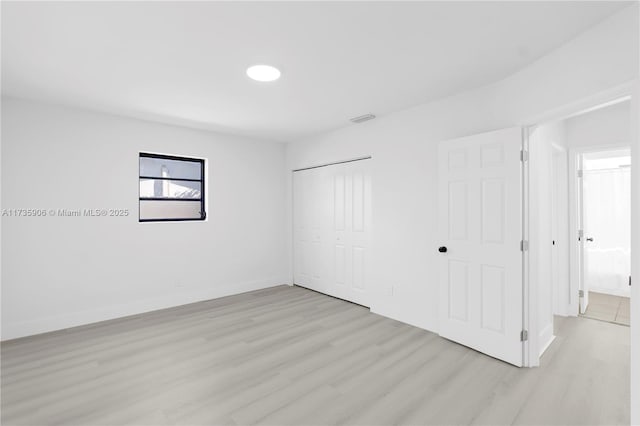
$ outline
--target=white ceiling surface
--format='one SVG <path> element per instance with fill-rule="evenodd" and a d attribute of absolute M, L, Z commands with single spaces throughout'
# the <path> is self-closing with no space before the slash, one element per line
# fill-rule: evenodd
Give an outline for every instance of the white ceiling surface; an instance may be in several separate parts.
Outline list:
<path fill-rule="evenodd" d="M 140 118 L 281 141 L 287 141 L 349 125 L 348 118 L 368 113 L 382 115 L 484 85 L 508 76 L 630 3 L 620 2 L 354 2 L 343 3 L 207 2 L 2 2 L 2 91 L 5 95 L 64 104 Z M 273 64 L 282 70 L 282 78 L 274 83 L 256 83 L 245 76 L 247 66 L 259 63 Z"/>

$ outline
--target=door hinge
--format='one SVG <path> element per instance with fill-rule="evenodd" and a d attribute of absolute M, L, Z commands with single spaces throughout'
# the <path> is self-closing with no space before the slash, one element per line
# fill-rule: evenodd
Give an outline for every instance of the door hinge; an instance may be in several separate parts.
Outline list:
<path fill-rule="evenodd" d="M 528 151 L 522 150 L 520 152 L 520 160 L 523 162 L 528 161 L 529 157 L 529 155 Z"/>
<path fill-rule="evenodd" d="M 520 250 L 523 251 L 523 252 L 528 250 L 529 248 L 529 244 L 528 240 L 521 240 L 520 245 Z"/>
<path fill-rule="evenodd" d="M 520 340 L 523 342 L 528 340 L 528 331 L 526 330 L 522 330 L 520 334 Z"/>
<path fill-rule="evenodd" d="M 583 169 L 582 171 L 581 169 L 577 171 L 577 176 L 580 178 L 584 177 L 583 176 Z"/>
<path fill-rule="evenodd" d="M 584 297 L 584 290 L 579 290 L 579 297 Z"/>

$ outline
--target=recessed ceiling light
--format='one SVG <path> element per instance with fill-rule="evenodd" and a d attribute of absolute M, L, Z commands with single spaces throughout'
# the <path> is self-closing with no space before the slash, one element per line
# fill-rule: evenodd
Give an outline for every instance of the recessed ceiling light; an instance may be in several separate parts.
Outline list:
<path fill-rule="evenodd" d="M 262 82 L 267 82 L 274 81 L 280 78 L 281 72 L 276 68 L 272 66 L 266 65 L 255 65 L 248 68 L 246 72 L 249 77 L 254 80 Z"/>

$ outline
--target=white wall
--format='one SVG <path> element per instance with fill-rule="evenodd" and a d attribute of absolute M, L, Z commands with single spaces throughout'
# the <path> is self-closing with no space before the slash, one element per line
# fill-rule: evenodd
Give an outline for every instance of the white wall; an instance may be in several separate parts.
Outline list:
<path fill-rule="evenodd" d="M 2 256 L 2 339 L 8 339 L 281 284 L 287 282 L 284 230 L 285 202 L 284 145 L 158 124 L 11 99 L 2 99 L 2 205 L 3 209 L 30 208 L 44 209 L 109 208 L 129 209 L 129 217 L 57 217 L 29 218 L 3 217 Z M 208 218 L 207 222 L 138 223 L 138 155 L 142 151 L 199 157 L 208 159 Z"/>
<path fill-rule="evenodd" d="M 443 140 L 516 125 L 535 124 L 537 119 L 553 110 L 583 101 L 593 95 L 633 80 L 638 76 L 637 4 L 625 9 L 518 73 L 496 84 L 436 102 L 391 114 L 363 124 L 350 126 L 343 129 L 290 144 L 287 148 L 287 166 L 289 170 L 306 166 L 372 154 L 373 220 L 374 257 L 371 286 L 375 297 L 371 305 L 372 311 L 437 332 L 437 252 L 436 191 L 437 187 L 436 164 L 437 143 Z M 394 287 L 393 296 L 388 295 L 390 286 Z"/>
<path fill-rule="evenodd" d="M 626 101 L 567 119 L 566 124 L 567 142 L 570 148 L 575 149 L 580 149 L 597 147 L 612 146 L 629 145 L 630 141 L 630 102 Z"/>

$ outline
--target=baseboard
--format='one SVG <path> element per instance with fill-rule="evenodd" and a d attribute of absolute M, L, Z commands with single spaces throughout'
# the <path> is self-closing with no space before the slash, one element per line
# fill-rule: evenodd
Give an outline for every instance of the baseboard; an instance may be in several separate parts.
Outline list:
<path fill-rule="evenodd" d="M 541 353 L 540 351 L 540 356 L 542 356 L 547 349 L 548 349 L 555 339 L 557 337 L 554 335 L 552 335 L 551 338 L 542 349 Z"/>
<path fill-rule="evenodd" d="M 545 352 L 554 340 L 556 336 L 553 333 L 553 323 L 552 323 L 546 327 L 540 332 L 539 339 L 539 349 L 540 347 L 539 356 L 541 356 Z"/>
<path fill-rule="evenodd" d="M 172 294 L 157 298 L 138 301 L 131 303 L 106 307 L 89 311 L 83 311 L 60 315 L 40 318 L 35 320 L 11 323 L 3 320 L 1 341 L 3 341 L 40 334 L 124 317 L 183 305 L 247 292 L 285 284 L 288 279 L 281 277 L 269 279 L 252 281 L 208 288 L 197 292 Z"/>
<path fill-rule="evenodd" d="M 398 312 L 386 309 L 381 309 L 373 303 L 369 310 L 375 314 L 398 321 L 433 333 L 438 334 L 438 327 L 434 324 L 429 324 L 423 321 L 418 321 L 414 318 L 408 316 Z"/>

